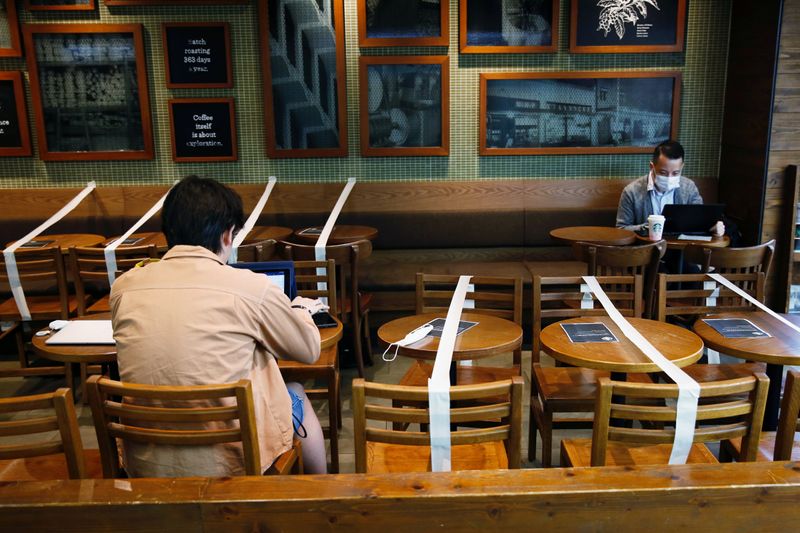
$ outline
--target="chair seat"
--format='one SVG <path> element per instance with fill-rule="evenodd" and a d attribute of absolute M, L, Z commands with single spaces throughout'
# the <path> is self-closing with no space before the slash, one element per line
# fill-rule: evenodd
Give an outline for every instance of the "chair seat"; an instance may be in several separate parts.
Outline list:
<path fill-rule="evenodd" d="M 110 299 L 108 295 L 106 295 L 99 299 L 90 306 L 86 310 L 88 314 L 111 312 L 110 303 Z"/>
<path fill-rule="evenodd" d="M 606 466 L 617 466 L 650 465 L 668 464 L 672 448 L 672 444 L 628 444 L 609 440 L 606 455 Z M 587 467 L 591 466 L 591 439 L 564 439 L 561 444 L 562 466 Z M 703 443 L 697 443 L 692 445 L 686 464 L 699 464 L 718 463 L 717 459 Z"/>
<path fill-rule="evenodd" d="M 308 364 L 295 361 L 282 359 L 278 360 L 278 365 L 281 370 L 286 369 L 300 370 L 307 369 L 316 369 L 318 372 L 320 368 L 325 368 L 336 367 L 338 359 L 338 351 L 336 346 L 332 346 L 322 350 L 319 359 L 314 363 Z"/>
<path fill-rule="evenodd" d="M 366 450 L 367 472 L 372 473 L 417 472 L 431 472 L 431 454 L 430 447 L 424 446 L 415 446 L 367 442 Z M 489 442 L 477 444 L 451 446 L 451 471 L 473 470 L 508 469 L 508 460 L 505 448 L 502 442 Z"/>
<path fill-rule="evenodd" d="M 30 311 L 32 320 L 49 320 L 61 317 L 61 303 L 58 296 L 26 296 L 26 301 Z M 21 319 L 18 308 L 14 299 L 10 298 L 0 304 L 0 320 L 5 321 L 15 321 Z M 71 316 L 77 311 L 77 300 L 74 295 L 70 295 L 68 299 L 68 311 Z"/>
<path fill-rule="evenodd" d="M 706 382 L 720 381 L 749 376 L 757 372 L 766 372 L 766 363 L 740 363 L 738 364 L 694 364 L 683 368 L 683 371 L 695 380 L 701 383 Z"/>
<path fill-rule="evenodd" d="M 768 462 L 773 461 L 773 457 L 775 446 L 776 431 L 770 432 L 762 432 L 756 457 L 756 462 Z M 741 452 L 741 437 L 734 439 L 722 441 L 722 445 L 731 457 L 738 458 Z M 800 440 L 795 439 L 793 444 L 791 456 L 791 461 L 800 461 Z"/>
<path fill-rule="evenodd" d="M 0 481 L 32 481 L 70 479 L 64 453 L 41 456 L 4 460 L 0 461 Z M 85 470 L 86 477 L 92 479 L 103 479 L 103 476 L 99 450 L 84 450 Z"/>
<path fill-rule="evenodd" d="M 500 380 L 511 379 L 511 377 L 520 375 L 519 366 L 505 367 L 493 367 L 467 366 L 457 365 L 457 385 L 465 385 L 487 383 Z M 432 375 L 433 365 L 423 361 L 415 361 L 400 381 L 400 385 L 413 386 L 427 386 L 428 380 Z"/>
<path fill-rule="evenodd" d="M 601 377 L 610 377 L 610 372 L 577 367 L 545 367 L 535 364 L 533 378 L 540 397 L 545 404 L 556 403 L 560 410 L 571 408 L 577 411 L 593 411 L 597 387 L 597 379 Z M 628 381 L 643 383 L 652 383 L 652 380 L 648 374 L 634 373 L 627 375 Z"/>

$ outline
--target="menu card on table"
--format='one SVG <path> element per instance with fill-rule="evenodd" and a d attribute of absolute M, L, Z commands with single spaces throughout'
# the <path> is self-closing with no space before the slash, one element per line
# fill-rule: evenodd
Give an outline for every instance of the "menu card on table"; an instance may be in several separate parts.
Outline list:
<path fill-rule="evenodd" d="M 54 240 L 31 240 L 26 243 L 21 245 L 19 248 L 42 248 L 50 245 L 54 243 Z"/>
<path fill-rule="evenodd" d="M 597 323 L 584 323 L 560 324 L 571 342 L 576 343 L 580 343 L 599 342 L 603 343 L 608 342 L 619 342 L 615 335 L 607 328 L 605 324 L 599 322 Z"/>
<path fill-rule="evenodd" d="M 771 337 L 771 335 L 759 328 L 747 319 L 703 319 L 703 321 L 709 325 L 721 335 L 727 338 L 760 338 Z"/>
<path fill-rule="evenodd" d="M 446 320 L 443 318 L 437 318 L 423 325 L 431 325 L 433 328 L 427 336 L 437 337 L 441 337 Z M 477 325 L 480 322 L 464 321 L 459 321 L 458 328 L 456 335 L 459 335 Z"/>

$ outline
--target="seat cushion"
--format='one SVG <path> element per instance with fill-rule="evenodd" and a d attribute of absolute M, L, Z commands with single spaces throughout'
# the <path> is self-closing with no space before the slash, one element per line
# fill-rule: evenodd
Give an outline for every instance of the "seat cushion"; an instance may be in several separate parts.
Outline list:
<path fill-rule="evenodd" d="M 633 444 L 608 441 L 605 466 L 623 466 L 668 464 L 672 448 L 672 444 Z M 562 466 L 587 467 L 591 466 L 591 439 L 564 439 L 561 444 L 562 456 Z M 717 459 L 704 444 L 698 443 L 692 445 L 686 464 L 697 464 L 718 463 Z"/>
<path fill-rule="evenodd" d="M 0 481 L 33 481 L 48 480 L 69 479 L 68 470 L 65 457 L 62 453 L 49 455 L 5 460 L 0 461 Z M 84 450 L 85 470 L 86 478 L 95 479 L 103 478 L 99 450 Z"/>
<path fill-rule="evenodd" d="M 415 446 L 367 442 L 366 451 L 367 473 L 417 472 L 431 472 L 431 454 L 429 446 Z M 472 470 L 508 469 L 508 461 L 505 448 L 502 442 L 497 441 L 477 444 L 451 446 L 451 467 L 452 471 Z"/>

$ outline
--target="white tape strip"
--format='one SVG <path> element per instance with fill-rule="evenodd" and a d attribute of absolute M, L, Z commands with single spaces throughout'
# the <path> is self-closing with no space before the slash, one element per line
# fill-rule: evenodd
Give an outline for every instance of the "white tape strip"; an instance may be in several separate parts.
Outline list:
<path fill-rule="evenodd" d="M 475 309 L 475 300 L 467 298 L 464 302 L 463 309 Z M 458 362 L 460 366 L 472 366 L 473 362 L 472 360 L 463 360 Z M 474 292 L 475 288 L 474 284 L 469 284 L 466 292 Z"/>
<path fill-rule="evenodd" d="M 270 176 L 264 191 L 244 225 L 237 235 L 232 244 L 232 251 L 229 258 L 228 263 L 235 263 L 238 259 L 238 248 L 244 241 L 249 233 L 255 225 L 266 204 L 277 181 L 275 176 Z"/>
<path fill-rule="evenodd" d="M 720 355 L 718 351 L 710 349 L 711 348 L 706 348 L 707 364 L 720 365 Z"/>
<path fill-rule="evenodd" d="M 716 300 L 719 296 L 719 286 L 714 282 L 709 282 L 707 281 L 703 283 L 703 291 L 712 291 L 709 295 L 705 300 L 705 305 L 711 307 L 716 307 Z"/>
<path fill-rule="evenodd" d="M 118 246 L 120 245 L 141 227 L 147 221 L 161 209 L 169 191 L 169 189 L 127 232 L 111 243 L 105 248 L 104 253 L 109 283 L 110 286 L 114 284 L 117 268 L 116 256 L 115 252 Z"/>
<path fill-rule="evenodd" d="M 335 225 L 339 215 L 351 192 L 356 183 L 356 178 L 350 177 L 347 182 L 331 212 L 315 245 L 315 257 L 316 261 L 326 261 L 326 248 L 329 237 Z M 327 282 L 318 282 L 318 290 L 322 291 L 327 290 Z M 325 269 L 317 269 L 317 275 L 325 275 Z M 327 304 L 327 299 L 322 297 L 323 302 Z M 356 306 L 356 301 L 351 304 Z"/>
<path fill-rule="evenodd" d="M 697 408 L 700 392 L 700 385 L 665 357 L 626 320 L 614 306 L 599 284 L 594 276 L 584 276 L 583 278 L 602 305 L 610 317 L 628 339 L 677 384 L 679 389 L 675 428 L 675 437 L 670 457 L 669 464 L 684 464 L 692 446 L 697 413 Z"/>
<path fill-rule="evenodd" d="M 19 247 L 25 244 L 59 221 L 70 212 L 87 196 L 97 187 L 94 181 L 93 181 L 88 183 L 84 189 L 79 193 L 63 207 L 46 221 L 7 248 L 3 251 L 8 277 L 10 288 L 21 317 L 22 321 L 30 321 L 31 317 L 30 313 L 21 283 L 14 253 Z"/>
<path fill-rule="evenodd" d="M 800 327 L 786 319 L 763 304 L 746 292 L 728 280 L 723 276 L 719 274 L 706 274 L 711 278 L 743 298 L 757 307 L 783 323 L 797 332 L 800 333 Z"/>
<path fill-rule="evenodd" d="M 459 324 L 467 290 L 471 276 L 460 276 L 451 301 L 439 343 L 432 375 L 428 382 L 431 453 L 431 464 L 433 472 L 445 472 L 451 470 L 450 409 L 450 399 L 449 395 L 450 381 L 450 368 Z"/>
<path fill-rule="evenodd" d="M 581 301 L 581 309 L 594 309 L 594 301 L 591 292 L 589 288 L 586 284 L 581 284 L 580 289 L 583 295 Z"/>

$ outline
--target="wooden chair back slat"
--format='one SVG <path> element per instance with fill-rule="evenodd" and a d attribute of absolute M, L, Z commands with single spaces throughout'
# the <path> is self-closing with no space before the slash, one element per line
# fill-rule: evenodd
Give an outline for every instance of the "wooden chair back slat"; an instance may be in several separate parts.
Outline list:
<path fill-rule="evenodd" d="M 121 424 L 109 423 L 107 431 L 111 437 L 137 442 L 163 445 L 192 446 L 220 444 L 239 441 L 241 437 L 239 430 L 178 430 L 172 429 L 168 431 L 146 428 L 135 428 Z"/>
<path fill-rule="evenodd" d="M 29 284 L 35 283 L 37 287 L 42 288 L 48 292 L 55 291 L 54 298 L 58 298 L 59 308 L 57 316 L 48 314 L 39 318 L 46 319 L 55 318 L 68 319 L 70 314 L 69 301 L 69 290 L 63 256 L 60 247 L 48 247 L 39 249 L 19 249 L 14 253 L 20 280 L 24 290 L 29 290 Z M 7 271 L 4 257 L 0 253 L 0 281 L 8 283 Z M 32 315 L 36 315 L 36 309 L 30 308 Z M 5 321 L 13 317 L 4 317 Z"/>
<path fill-rule="evenodd" d="M 273 260 L 278 253 L 278 246 L 276 241 L 272 239 L 268 239 L 259 242 L 242 245 L 237 249 L 237 262 L 261 262 Z"/>
<path fill-rule="evenodd" d="M 676 315 L 701 315 L 732 312 L 743 312 L 755 310 L 755 306 L 729 289 L 715 283 L 719 288 L 719 295 L 716 299 L 715 305 L 709 305 L 706 299 L 712 296 L 712 289 L 697 288 L 693 289 L 682 289 L 688 282 L 699 286 L 703 283 L 713 281 L 705 274 L 658 274 L 656 306 L 656 319 L 660 321 L 666 321 L 668 317 Z M 765 274 L 761 272 L 724 274 L 725 278 L 760 302 L 764 301 Z"/>
<path fill-rule="evenodd" d="M 203 408 L 199 407 L 180 412 L 175 409 L 134 405 L 128 404 L 124 405 L 118 402 L 107 401 L 105 405 L 106 412 L 109 416 L 118 417 L 124 416 L 127 421 L 152 421 L 175 422 L 196 423 L 200 422 L 238 420 L 238 407 L 211 407 Z"/>
<path fill-rule="evenodd" d="M 0 460 L 5 460 L 34 457 L 63 453 L 64 449 L 63 442 L 57 442 L 27 443 L 25 444 L 11 445 L 0 448 Z"/>
<path fill-rule="evenodd" d="M 750 273 L 761 272 L 768 276 L 775 250 L 775 239 L 765 243 L 750 247 L 731 248 L 713 247 L 706 247 L 699 245 L 693 245 L 687 246 L 684 252 L 686 262 L 700 265 L 702 272 L 709 272 L 713 266 L 715 272 L 723 274 L 734 273 Z"/>
<path fill-rule="evenodd" d="M 295 277 L 298 295 L 309 298 L 327 298 L 330 309 L 333 310 L 339 309 L 339 302 L 337 297 L 336 264 L 335 260 L 331 259 L 325 261 L 307 260 L 294 260 Z M 319 289 L 319 283 L 324 281 L 326 289 Z"/>
<path fill-rule="evenodd" d="M 29 418 L 21 420 L 4 421 L 0 422 L 0 437 L 15 436 L 29 434 L 39 433 L 58 430 L 58 424 L 55 415 L 49 417 Z"/>

